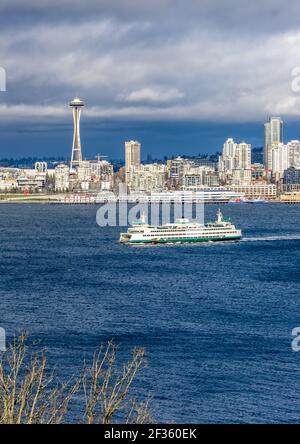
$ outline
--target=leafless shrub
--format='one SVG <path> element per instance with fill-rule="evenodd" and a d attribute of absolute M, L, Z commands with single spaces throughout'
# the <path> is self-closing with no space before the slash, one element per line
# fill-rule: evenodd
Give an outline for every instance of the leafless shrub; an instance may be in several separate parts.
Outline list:
<path fill-rule="evenodd" d="M 148 406 L 148 401 L 138 403 L 129 397 L 132 386 L 136 376 L 142 367 L 146 365 L 145 352 L 144 348 L 137 348 L 132 351 L 132 359 L 123 365 L 122 371 L 118 372 L 116 364 L 117 354 L 117 346 L 111 340 L 105 349 L 102 347 L 98 353 L 94 355 L 93 362 L 91 368 L 86 368 L 84 373 L 83 382 L 86 406 L 85 411 L 85 416 L 87 423 L 99 423 L 108 424 L 112 422 L 112 418 L 117 415 L 119 419 L 122 414 L 123 422 L 130 422 L 141 423 L 150 422 L 150 416 Z"/>
<path fill-rule="evenodd" d="M 117 347 L 113 341 L 108 342 L 107 347 L 102 346 L 99 352 L 94 354 L 91 367 L 85 367 L 81 376 L 75 380 L 63 383 L 59 383 L 53 372 L 50 373 L 47 367 L 47 359 L 44 351 L 32 352 L 27 348 L 27 336 L 23 334 L 19 337 L 14 339 L 8 350 L 0 355 L 0 424 L 58 424 L 63 423 L 70 408 L 70 402 L 78 392 L 83 391 L 81 399 L 84 399 L 84 422 L 89 424 L 96 423 L 108 424 L 115 420 L 128 423 L 141 423 L 152 422 L 149 410 L 149 399 L 139 403 L 131 397 L 132 386 L 139 371 L 146 365 L 145 352 L 142 348 L 133 349 L 131 358 L 119 371 L 117 363 Z"/>
<path fill-rule="evenodd" d="M 39 423 L 57 424 L 61 422 L 67 412 L 70 401 L 78 390 L 80 385 L 80 380 L 78 380 L 70 387 L 68 383 L 58 384 L 56 381 L 53 373 L 49 374 L 47 370 L 47 361 L 44 351 L 30 353 L 26 344 L 26 335 L 23 334 L 19 337 L 14 339 L 8 350 L 0 356 L 0 423 L 4 424 Z"/>

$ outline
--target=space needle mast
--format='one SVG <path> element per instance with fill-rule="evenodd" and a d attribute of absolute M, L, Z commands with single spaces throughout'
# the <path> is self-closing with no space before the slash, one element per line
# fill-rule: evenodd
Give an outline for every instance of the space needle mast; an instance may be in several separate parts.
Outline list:
<path fill-rule="evenodd" d="M 79 166 L 82 161 L 82 154 L 80 136 L 80 121 L 81 109 L 85 106 L 83 101 L 76 97 L 68 104 L 73 109 L 74 129 L 73 141 L 72 152 L 71 162 L 70 166 L 72 170 L 75 166 Z"/>

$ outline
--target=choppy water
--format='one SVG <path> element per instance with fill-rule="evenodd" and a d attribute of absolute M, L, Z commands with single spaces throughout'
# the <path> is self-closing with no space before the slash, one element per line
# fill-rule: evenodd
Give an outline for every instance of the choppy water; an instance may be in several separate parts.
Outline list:
<path fill-rule="evenodd" d="M 99 228 L 95 223 L 96 206 L 0 205 L 0 324 L 11 335 L 17 330 L 27 330 L 33 338 L 39 338 L 48 349 L 52 360 L 63 375 L 73 375 L 99 343 L 113 337 L 120 345 L 125 356 L 136 345 L 145 346 L 150 363 L 138 385 L 142 394 L 152 393 L 156 420 L 162 422 L 300 422 L 300 353 L 291 352 L 291 330 L 300 324 L 300 206 L 266 205 L 223 205 L 223 212 L 242 228 L 245 238 L 241 243 L 163 246 L 151 248 L 132 248 L 116 244 L 120 228 Z M 211 220 L 216 210 L 216 206 L 207 206 L 206 217 Z"/>

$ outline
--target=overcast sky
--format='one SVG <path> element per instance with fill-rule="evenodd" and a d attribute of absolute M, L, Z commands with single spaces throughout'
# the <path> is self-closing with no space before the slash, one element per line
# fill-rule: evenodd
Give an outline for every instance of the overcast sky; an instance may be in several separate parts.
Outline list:
<path fill-rule="evenodd" d="M 0 0 L 0 64 L 7 72 L 7 92 L 0 92 L 0 154 L 25 155 L 36 154 L 40 149 L 42 154 L 68 153 L 72 129 L 68 101 L 78 94 L 86 103 L 82 118 L 82 131 L 83 145 L 90 156 L 100 149 L 113 158 L 122 154 L 124 138 L 140 138 L 146 150 L 154 155 L 202 150 L 214 151 L 225 137 L 244 138 L 255 144 L 261 144 L 261 124 L 271 115 L 281 115 L 288 124 L 286 135 L 300 138 L 300 93 L 292 90 L 292 70 L 300 64 L 300 1 L 254 0 L 248 2 L 236 0 L 27 0 Z"/>

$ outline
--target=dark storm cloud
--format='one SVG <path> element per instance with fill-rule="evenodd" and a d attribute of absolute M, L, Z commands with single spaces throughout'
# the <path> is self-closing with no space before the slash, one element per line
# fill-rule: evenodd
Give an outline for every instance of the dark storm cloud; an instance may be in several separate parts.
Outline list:
<path fill-rule="evenodd" d="M 298 22 L 300 3 L 296 1 L 285 2 L 274 0 L 243 2 L 236 0 L 204 0 L 200 1 L 186 0 L 89 0 L 85 1 L 69 0 L 2 0 L 0 6 L 1 39 L 0 44 L 0 63 L 7 71 L 7 92 L 0 95 L 0 114 L 5 120 L 44 119 L 62 120 L 69 113 L 65 103 L 75 95 L 80 95 L 87 103 L 85 114 L 91 118 L 151 120 L 256 121 L 274 113 L 298 117 L 300 107 L 298 95 L 291 90 L 291 70 L 300 64 L 300 30 Z"/>
<path fill-rule="evenodd" d="M 0 6 L 2 22 L 7 23 L 9 19 L 17 19 L 24 20 L 29 19 L 45 21 L 58 20 L 72 20 L 81 21 L 95 18 L 95 16 L 101 17 L 113 17 L 122 21 L 143 20 L 154 20 L 171 22 L 175 23 L 180 27 L 193 22 L 205 27 L 214 25 L 217 29 L 226 29 L 227 33 L 233 29 L 250 30 L 254 33 L 259 32 L 278 32 L 289 29 L 298 28 L 300 5 L 298 1 L 292 0 L 284 2 L 277 0 L 254 1 L 250 2 L 234 0 L 155 0 L 148 1 L 144 0 L 87 0 L 83 1 L 75 0 L 25 0 L 2 0 Z"/>

